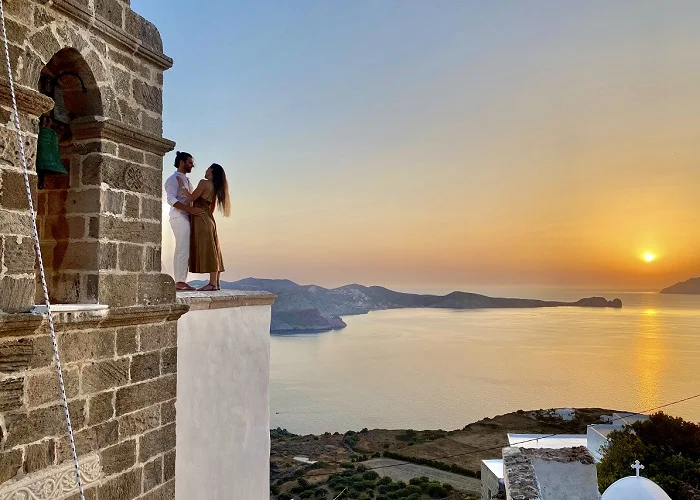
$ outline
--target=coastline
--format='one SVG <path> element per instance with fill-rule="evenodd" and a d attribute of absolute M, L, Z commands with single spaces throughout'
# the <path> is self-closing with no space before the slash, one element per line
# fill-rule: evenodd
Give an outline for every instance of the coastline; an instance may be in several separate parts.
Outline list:
<path fill-rule="evenodd" d="M 568 307 L 587 308 L 599 308 L 622 309 L 622 301 L 618 299 L 608 300 L 604 297 L 586 297 L 573 302 L 551 301 L 546 300 L 492 297 L 482 295 L 478 296 L 494 303 L 486 305 L 470 305 L 459 307 L 453 307 L 445 305 L 421 306 L 391 306 L 375 308 L 361 311 L 355 311 L 340 315 L 334 315 L 329 318 L 321 315 L 318 309 L 295 311 L 283 311 L 276 314 L 273 305 L 272 320 L 270 327 L 270 334 L 277 335 L 289 335 L 309 333 L 321 333 L 341 330 L 347 326 L 342 317 L 355 316 L 361 316 L 372 312 L 402 309 L 449 309 L 457 311 L 472 310 L 507 309 L 539 309 Z M 299 316 L 307 313 L 314 320 L 321 322 L 324 326 L 316 326 L 306 327 L 299 325 L 295 325 L 290 328 L 275 327 L 275 323 L 279 324 L 281 315 L 291 313 Z M 466 292 L 452 292 L 461 294 Z M 326 322 L 330 326 L 325 326 Z"/>

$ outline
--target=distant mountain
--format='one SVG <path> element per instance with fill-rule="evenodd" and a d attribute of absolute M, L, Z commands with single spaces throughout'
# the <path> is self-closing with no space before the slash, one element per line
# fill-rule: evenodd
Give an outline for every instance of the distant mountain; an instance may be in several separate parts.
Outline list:
<path fill-rule="evenodd" d="M 677 283 L 669 287 L 665 288 L 660 291 L 661 294 L 700 294 L 700 277 L 696 278 L 692 278 L 686 281 Z"/>
<path fill-rule="evenodd" d="M 562 302 L 512 298 L 495 298 L 477 294 L 456 291 L 444 296 L 402 293 L 378 286 L 367 286 L 352 284 L 330 289 L 314 285 L 300 285 L 288 280 L 280 280 L 247 278 L 236 282 L 221 282 L 222 288 L 255 291 L 266 291 L 276 294 L 277 298 L 272 307 L 271 331 L 276 333 L 322 331 L 342 328 L 346 325 L 340 317 L 345 315 L 364 314 L 374 310 L 405 308 L 440 308 L 463 309 L 500 308 L 531 308 L 568 306 L 589 307 L 606 307 L 619 308 L 623 306 L 619 298 L 609 301 L 602 297 L 585 298 L 575 302 Z M 203 286 L 207 281 L 190 282 L 194 286 Z"/>

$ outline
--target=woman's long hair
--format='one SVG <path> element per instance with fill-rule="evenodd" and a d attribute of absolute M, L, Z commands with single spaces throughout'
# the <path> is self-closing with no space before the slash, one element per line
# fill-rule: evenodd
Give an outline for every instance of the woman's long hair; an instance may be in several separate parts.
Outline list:
<path fill-rule="evenodd" d="M 215 195 L 219 209 L 227 218 L 230 214 L 230 204 L 227 181 L 224 169 L 221 165 L 214 163 L 210 167 L 212 170 L 212 179 Z"/>

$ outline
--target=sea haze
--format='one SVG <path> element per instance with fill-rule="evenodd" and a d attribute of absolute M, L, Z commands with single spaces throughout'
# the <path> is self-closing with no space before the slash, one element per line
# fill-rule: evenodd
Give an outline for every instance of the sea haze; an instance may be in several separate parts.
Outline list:
<path fill-rule="evenodd" d="M 700 392 L 697 382 L 697 360 L 700 353 L 700 296 L 604 292 L 599 295 L 622 298 L 623 308 L 482 309 L 476 310 L 406 309 L 373 312 L 363 315 L 344 317 L 346 329 L 323 333 L 271 336 L 271 427 L 283 427 L 295 433 L 316 433 L 374 428 L 454 429 L 481 418 L 516 410 L 568 406 L 590 406 L 640 411 Z M 582 298 L 581 290 L 528 290 L 502 290 L 503 296 L 559 300 Z M 700 398 L 665 409 L 668 413 L 696 421 L 700 420 Z"/>

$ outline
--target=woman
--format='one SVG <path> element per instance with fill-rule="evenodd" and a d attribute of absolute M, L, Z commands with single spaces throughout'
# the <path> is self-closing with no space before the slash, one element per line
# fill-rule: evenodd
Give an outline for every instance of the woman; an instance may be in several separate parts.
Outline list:
<path fill-rule="evenodd" d="M 193 273 L 210 273 L 209 283 L 197 290 L 206 291 L 220 290 L 220 274 L 224 269 L 213 213 L 218 203 L 219 209 L 227 218 L 230 214 L 230 204 L 226 176 L 222 167 L 214 163 L 206 170 L 205 179 L 202 179 L 192 193 L 188 193 L 183 180 L 178 176 L 178 182 L 193 206 L 204 209 L 206 213 L 201 216 L 191 216 L 191 225 L 189 271 Z"/>

